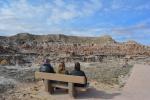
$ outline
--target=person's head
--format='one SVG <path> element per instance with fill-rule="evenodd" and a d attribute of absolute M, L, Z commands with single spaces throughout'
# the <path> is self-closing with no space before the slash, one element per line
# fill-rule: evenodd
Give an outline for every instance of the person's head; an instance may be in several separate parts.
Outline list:
<path fill-rule="evenodd" d="M 78 71 L 80 71 L 80 64 L 81 63 L 77 62 L 76 61 L 74 69 Z"/>
<path fill-rule="evenodd" d="M 45 59 L 44 62 L 44 64 L 49 64 L 50 63 L 50 59 Z"/>
<path fill-rule="evenodd" d="M 65 63 L 63 62 L 61 62 L 58 67 L 58 72 L 65 70 Z"/>

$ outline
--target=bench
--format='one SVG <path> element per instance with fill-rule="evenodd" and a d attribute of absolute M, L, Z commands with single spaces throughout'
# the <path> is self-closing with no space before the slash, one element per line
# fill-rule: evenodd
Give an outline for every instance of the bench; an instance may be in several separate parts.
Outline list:
<path fill-rule="evenodd" d="M 42 79 L 44 79 L 45 90 L 51 94 L 55 93 L 54 92 L 54 88 L 56 88 L 54 87 L 61 88 L 69 90 L 69 94 L 71 97 L 75 97 L 77 93 L 77 91 L 87 91 L 87 87 L 75 87 L 74 84 L 77 83 L 81 84 L 85 84 L 85 77 L 81 76 L 66 75 L 62 74 L 51 73 L 39 72 L 35 72 L 35 78 Z M 51 81 L 57 81 L 66 82 L 69 84 L 60 84 L 57 82 L 53 82 Z"/>

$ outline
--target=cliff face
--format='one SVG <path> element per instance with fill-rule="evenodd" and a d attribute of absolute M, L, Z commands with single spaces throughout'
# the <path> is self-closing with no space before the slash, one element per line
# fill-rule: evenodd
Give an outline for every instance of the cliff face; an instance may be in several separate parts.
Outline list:
<path fill-rule="evenodd" d="M 99 44 L 107 44 L 118 43 L 110 36 L 106 35 L 104 36 L 98 37 L 94 39 L 94 43 Z"/>

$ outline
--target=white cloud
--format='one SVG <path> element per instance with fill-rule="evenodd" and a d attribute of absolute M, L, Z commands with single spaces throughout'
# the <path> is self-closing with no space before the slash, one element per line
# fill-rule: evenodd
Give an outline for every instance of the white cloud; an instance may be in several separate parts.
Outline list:
<path fill-rule="evenodd" d="M 31 31 L 33 30 L 29 27 L 33 27 L 38 25 L 38 22 L 34 23 L 30 22 L 33 20 L 40 17 L 40 13 L 44 13 L 44 9 L 42 9 L 42 6 L 35 7 L 31 5 L 30 6 L 26 0 L 21 0 L 17 1 L 13 0 L 15 1 L 10 1 L 12 2 L 8 4 L 10 5 L 5 6 L 0 8 L 0 30 L 4 30 L 0 32 L 3 33 L 5 32 L 9 34 L 12 33 L 14 33 L 27 31 Z M 30 29 L 32 30 L 29 30 Z"/>
<path fill-rule="evenodd" d="M 30 32 L 41 32 L 45 30 L 48 32 L 52 30 L 57 27 L 57 28 L 61 28 L 58 25 L 64 21 L 68 21 L 77 18 L 89 16 L 93 14 L 102 7 L 101 1 L 97 0 L 81 1 L 82 5 L 77 4 L 79 3 L 70 2 L 66 2 L 63 0 L 56 0 L 49 2 L 48 1 L 44 3 L 37 6 L 33 5 L 30 2 L 29 4 L 29 0 L 13 0 L 8 4 L 4 4 L 4 2 L 0 2 L 4 5 L 0 7 L 0 27 L 1 33 L 3 32 L 14 33 L 27 31 Z M 49 29 L 45 29 L 49 27 L 51 28 Z"/>
<path fill-rule="evenodd" d="M 108 12 L 117 11 L 138 11 L 136 12 L 146 10 L 150 10 L 149 2 L 150 4 L 150 2 L 145 0 L 143 0 L 143 3 L 142 0 L 141 1 L 139 0 L 135 1 L 137 0 L 113 0 L 108 3 L 111 5 L 107 5 L 104 9 L 104 11 Z"/>
<path fill-rule="evenodd" d="M 112 32 L 118 34 L 130 34 L 131 35 L 137 33 L 139 34 L 140 31 L 142 33 L 140 34 L 145 33 L 149 34 L 150 32 L 150 27 L 149 29 L 150 25 L 149 23 L 148 25 L 148 20 L 146 20 L 141 22 L 140 22 L 137 24 L 130 26 L 126 27 L 122 27 L 112 28 Z"/>
<path fill-rule="evenodd" d="M 62 0 L 57 0 L 53 3 L 55 4 L 50 6 L 52 6 L 51 12 L 50 10 L 51 14 L 49 20 L 49 21 L 57 24 L 58 23 L 62 21 L 70 20 L 76 18 L 89 16 L 95 13 L 96 13 L 96 11 L 101 9 L 102 5 L 102 4 L 99 0 L 95 0 L 83 1 L 82 0 L 81 5 L 75 4 L 76 3 L 71 3 L 71 4 L 66 2 Z"/>

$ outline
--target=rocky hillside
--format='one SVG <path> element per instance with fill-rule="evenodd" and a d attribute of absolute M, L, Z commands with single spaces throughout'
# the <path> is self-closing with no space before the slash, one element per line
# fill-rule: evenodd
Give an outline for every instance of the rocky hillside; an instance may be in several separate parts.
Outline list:
<path fill-rule="evenodd" d="M 59 53 L 66 52 L 74 51 L 79 52 L 84 52 L 83 54 L 91 52 L 93 54 L 92 52 L 99 53 L 105 52 L 116 53 L 131 54 L 141 54 L 145 53 L 147 56 L 147 51 L 149 54 L 150 50 L 150 47 L 139 44 L 136 42 L 131 40 L 123 43 L 116 42 L 112 37 L 107 35 L 99 37 L 85 37 L 73 36 L 69 36 L 61 34 L 57 34 L 41 35 L 35 35 L 27 33 L 20 33 L 13 36 L 8 37 L 0 36 L 0 53 L 11 53 L 16 51 L 20 51 L 21 52 L 25 50 L 31 51 L 33 52 L 40 53 L 44 51 L 42 50 L 47 50 L 44 52 L 57 51 L 62 51 Z M 74 45 L 78 45 L 78 50 L 76 49 L 75 51 Z M 56 45 L 52 45 L 54 44 L 58 44 Z M 64 46 L 65 44 L 65 48 Z M 59 47 L 58 45 L 59 44 Z"/>
<path fill-rule="evenodd" d="M 55 42 L 70 43 L 93 43 L 100 44 L 111 43 L 115 43 L 116 41 L 109 36 L 95 37 L 84 37 L 72 36 L 68 36 L 61 34 L 56 34 L 58 35 L 53 34 L 45 35 L 35 35 L 27 33 L 19 33 L 19 34 L 12 36 L 8 37 L 4 37 L 0 38 L 0 42 L 2 43 L 3 41 L 3 43 L 7 41 L 7 43 L 12 42 L 12 41 L 16 43 L 23 44 L 23 43 L 32 41 L 33 43 L 33 41 L 38 43 L 41 42 Z"/>

